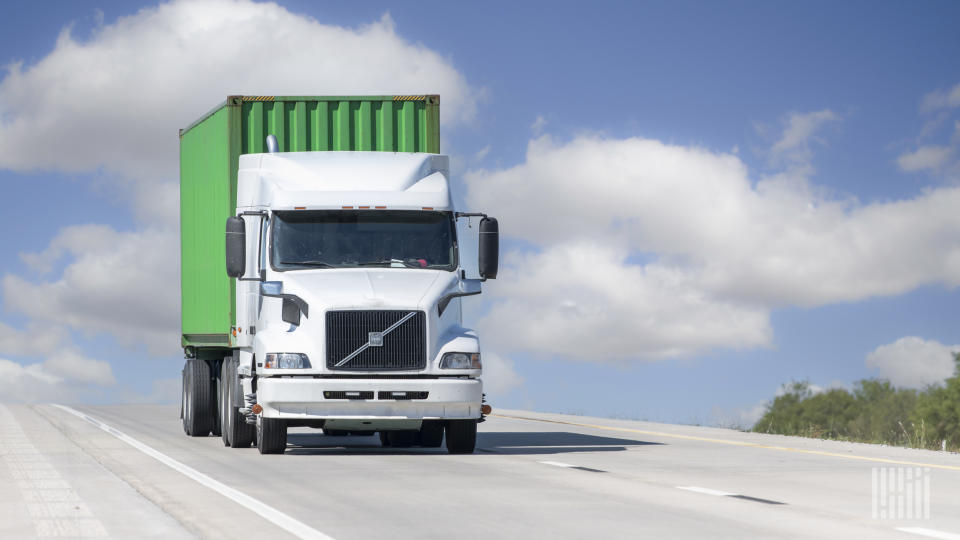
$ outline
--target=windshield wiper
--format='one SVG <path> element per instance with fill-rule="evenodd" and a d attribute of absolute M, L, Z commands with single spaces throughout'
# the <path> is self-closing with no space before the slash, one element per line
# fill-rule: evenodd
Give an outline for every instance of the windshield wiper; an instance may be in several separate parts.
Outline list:
<path fill-rule="evenodd" d="M 295 265 L 315 267 L 335 268 L 337 267 L 327 262 L 321 261 L 280 261 L 281 264 Z"/>
<path fill-rule="evenodd" d="M 353 263 L 357 266 L 368 266 L 388 264 L 398 263 L 408 267 L 418 267 L 399 259 L 383 259 L 385 260 L 373 261 L 364 261 Z"/>

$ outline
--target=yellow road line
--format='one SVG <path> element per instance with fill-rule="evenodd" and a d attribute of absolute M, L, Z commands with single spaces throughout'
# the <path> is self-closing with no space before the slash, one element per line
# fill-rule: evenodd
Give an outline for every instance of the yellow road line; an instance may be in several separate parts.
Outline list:
<path fill-rule="evenodd" d="M 825 456 L 892 464 L 960 471 L 960 466 L 955 466 L 880 458 L 816 450 L 804 449 L 781 446 L 688 435 L 677 434 L 665 432 L 635 429 L 565 421 L 499 414 L 491 414 L 490 416 L 584 427 L 612 431 L 626 432 L 654 436 L 714 443 L 718 444 L 774 450 L 799 453 Z"/>

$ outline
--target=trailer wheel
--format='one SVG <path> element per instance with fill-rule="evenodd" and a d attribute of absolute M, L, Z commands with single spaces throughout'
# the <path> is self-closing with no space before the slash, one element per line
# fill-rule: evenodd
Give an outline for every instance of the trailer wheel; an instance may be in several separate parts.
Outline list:
<path fill-rule="evenodd" d="M 222 386 L 224 390 L 224 406 L 226 411 L 224 429 L 229 440 L 229 446 L 233 448 L 245 448 L 250 446 L 256 438 L 256 427 L 247 423 L 245 416 L 239 413 L 239 408 L 233 405 L 238 382 L 237 380 L 236 365 L 230 357 L 224 360 L 225 376 Z"/>
<path fill-rule="evenodd" d="M 212 397 L 209 392 L 211 387 L 209 366 L 205 361 L 197 359 L 188 359 L 184 369 L 183 401 L 184 411 L 184 429 L 187 435 L 197 437 L 207 436 L 210 432 L 212 425 Z"/>
<path fill-rule="evenodd" d="M 229 358 L 221 362 L 219 390 L 218 394 L 219 398 L 219 413 L 221 428 L 221 436 L 224 446 L 231 447 L 230 436 L 231 425 L 229 416 L 230 412 L 229 404 L 232 402 L 228 401 L 229 381 Z"/>
<path fill-rule="evenodd" d="M 436 448 L 442 446 L 444 428 L 442 422 L 438 421 L 424 420 L 419 433 L 419 445 L 428 448 Z"/>
<path fill-rule="evenodd" d="M 221 378 L 220 369 L 215 370 L 211 368 L 211 394 L 210 398 L 211 406 L 211 416 L 212 422 L 211 431 L 213 436 L 221 436 L 222 432 L 222 427 L 220 411 L 221 411 Z"/>
<path fill-rule="evenodd" d="M 257 445 L 258 449 L 261 454 L 283 454 L 286 448 L 287 428 L 284 419 L 272 418 L 263 418 L 262 416 L 257 419 L 256 427 L 257 429 Z"/>
<path fill-rule="evenodd" d="M 446 446 L 450 454 L 468 454 L 474 452 L 476 442 L 477 424 L 477 420 L 451 420 L 447 422 L 446 431 Z"/>

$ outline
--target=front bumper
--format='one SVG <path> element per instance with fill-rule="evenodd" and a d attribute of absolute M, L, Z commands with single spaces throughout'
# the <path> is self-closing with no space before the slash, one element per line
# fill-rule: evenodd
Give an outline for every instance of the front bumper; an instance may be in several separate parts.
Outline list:
<path fill-rule="evenodd" d="M 437 379 L 329 379 L 268 377 L 257 379 L 257 401 L 263 409 L 263 416 L 269 418 L 304 419 L 367 419 L 371 420 L 434 419 L 475 419 L 481 417 L 482 384 L 480 380 L 463 378 Z M 325 398 L 324 392 L 372 392 L 372 399 L 337 399 Z M 382 392 L 428 393 L 425 399 L 380 399 Z"/>

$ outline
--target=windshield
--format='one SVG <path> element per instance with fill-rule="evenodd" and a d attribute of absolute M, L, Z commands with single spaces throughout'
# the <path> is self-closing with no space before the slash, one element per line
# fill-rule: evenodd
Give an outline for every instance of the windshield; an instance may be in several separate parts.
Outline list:
<path fill-rule="evenodd" d="M 274 268 L 281 271 L 311 268 L 399 267 L 440 269 L 452 271 L 456 268 L 456 245 L 452 212 L 371 210 L 333 210 L 329 211 L 278 211 L 273 214 L 271 261 Z"/>

